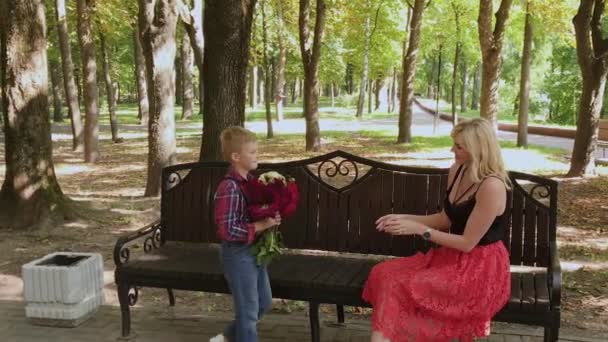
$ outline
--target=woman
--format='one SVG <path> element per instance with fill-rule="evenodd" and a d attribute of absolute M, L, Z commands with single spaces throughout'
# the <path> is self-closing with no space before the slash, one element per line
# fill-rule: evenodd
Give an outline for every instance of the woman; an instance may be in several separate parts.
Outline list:
<path fill-rule="evenodd" d="M 510 293 L 509 255 L 502 241 L 508 219 L 505 213 L 507 193 L 510 183 L 502 159 L 499 145 L 493 127 L 484 118 L 460 122 L 452 131 L 454 162 L 449 172 L 447 191 L 442 212 L 425 216 L 392 214 L 381 217 L 376 222 L 378 230 L 395 235 L 418 235 L 439 245 L 425 254 L 419 253 L 413 256 L 389 260 L 374 267 L 370 273 L 362 297 L 373 306 L 372 324 L 373 328 L 371 342 L 392 341 L 470 341 L 475 338 L 489 335 L 490 320 L 508 301 Z"/>

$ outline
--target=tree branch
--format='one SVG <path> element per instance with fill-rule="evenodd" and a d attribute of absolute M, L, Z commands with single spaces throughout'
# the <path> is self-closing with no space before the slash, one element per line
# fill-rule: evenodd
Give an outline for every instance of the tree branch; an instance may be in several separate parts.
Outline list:
<path fill-rule="evenodd" d="M 594 6 L 593 13 L 590 26 L 591 26 L 591 34 L 593 45 L 594 54 L 596 58 L 600 59 L 603 57 L 598 57 L 605 55 L 608 50 L 608 40 L 603 38 L 602 29 L 601 19 L 604 12 L 605 2 L 604 0 L 594 0 Z"/>
<path fill-rule="evenodd" d="M 502 40 L 504 36 L 505 27 L 508 19 L 509 14 L 509 10 L 512 4 L 512 0 L 502 0 L 499 9 L 496 14 L 496 21 L 495 28 L 493 34 L 494 44 L 497 44 L 498 41 L 502 45 Z"/>
<path fill-rule="evenodd" d="M 319 61 L 324 27 L 326 7 L 325 0 L 316 0 L 317 2 L 316 10 L 315 29 L 315 35 L 313 39 L 312 56 L 312 60 L 315 64 Z"/>

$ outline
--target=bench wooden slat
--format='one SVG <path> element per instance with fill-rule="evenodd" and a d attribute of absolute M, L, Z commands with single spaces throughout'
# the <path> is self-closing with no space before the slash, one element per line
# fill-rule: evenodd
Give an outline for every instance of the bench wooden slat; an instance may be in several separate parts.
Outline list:
<path fill-rule="evenodd" d="M 544 273 L 538 273 L 534 275 L 534 279 L 536 295 L 536 311 L 541 312 L 548 311 L 550 306 L 549 294 L 548 289 L 547 274 L 543 272 Z"/>
<path fill-rule="evenodd" d="M 209 192 L 211 192 L 211 183 L 210 170 L 204 169 L 200 171 L 200 188 L 198 193 L 198 197 L 199 207 L 195 211 L 198 215 L 198 222 L 200 222 L 200 241 L 208 242 L 212 239 L 210 235 L 212 230 L 211 227 L 215 225 L 211 223 L 214 220 L 213 215 L 210 217 L 206 208 L 210 208 L 209 197 Z"/>
<path fill-rule="evenodd" d="M 520 265 L 522 260 L 522 253 L 523 243 L 522 239 L 523 235 L 523 218 L 524 212 L 523 208 L 524 202 L 523 194 L 517 188 L 513 192 L 513 204 L 511 218 L 511 241 L 509 250 L 510 252 L 510 263 L 513 265 Z"/>
<path fill-rule="evenodd" d="M 517 273 L 511 273 L 511 295 L 507 306 L 510 310 L 517 311 L 521 309 L 522 297 L 522 283 L 521 274 Z"/>
<path fill-rule="evenodd" d="M 393 213 L 400 214 L 407 213 L 406 204 L 408 196 L 408 188 L 407 190 L 408 182 L 408 174 L 400 172 L 395 172 L 393 181 L 394 185 L 393 197 L 394 195 Z M 413 239 L 401 236 L 393 237 L 393 241 L 391 254 L 401 256 L 410 255 L 414 254 L 414 250 Z"/>
<path fill-rule="evenodd" d="M 534 280 L 534 273 L 523 273 L 521 277 L 522 287 L 521 301 L 522 305 L 522 309 L 526 311 L 535 311 L 536 299 L 536 292 Z"/>
<path fill-rule="evenodd" d="M 359 242 L 359 232 L 361 224 L 360 221 L 359 198 L 360 197 L 359 192 L 355 191 L 350 191 L 348 197 L 348 229 L 346 241 L 348 241 L 348 250 L 352 251 L 360 249 Z"/>
<path fill-rule="evenodd" d="M 307 198 L 309 183 L 309 177 L 303 167 L 299 167 L 281 171 L 292 176 L 297 184 L 300 198 L 298 207 L 293 215 L 283 220 L 280 228 L 285 245 L 290 248 L 304 248 L 306 237 L 307 221 L 306 208 Z"/>
<path fill-rule="evenodd" d="M 318 227 L 318 206 L 320 183 L 311 179 L 308 185 L 308 190 L 306 194 L 306 202 L 302 204 L 307 207 L 306 230 L 306 242 L 305 244 L 306 248 L 310 248 L 314 249 L 317 245 L 318 233 L 317 231 Z"/>
<path fill-rule="evenodd" d="M 330 190 L 326 187 L 321 186 L 319 189 L 318 206 L 318 217 L 317 240 L 314 246 L 318 249 L 331 250 L 332 246 L 330 246 L 331 242 L 329 237 L 331 234 L 331 225 L 330 223 L 331 217 L 329 216 L 336 213 L 331 213 L 334 206 L 335 208 L 335 203 L 331 203 L 330 194 Z"/>
<path fill-rule="evenodd" d="M 549 230 L 549 212 L 546 208 L 539 207 L 537 213 L 537 225 L 538 233 L 536 241 L 536 265 L 539 266 L 547 267 L 549 263 L 549 250 L 548 252 L 549 238 L 548 232 Z"/>
<path fill-rule="evenodd" d="M 428 197 L 426 214 L 429 215 L 434 214 L 441 211 L 441 203 L 443 199 L 441 195 L 441 175 L 429 175 L 428 182 Z"/>
<path fill-rule="evenodd" d="M 373 248 L 371 249 L 372 253 L 381 254 L 390 254 L 392 247 L 392 235 L 382 232 L 378 232 L 375 228 L 375 220 L 380 217 L 389 214 L 393 213 L 393 189 L 394 185 L 393 172 L 385 170 L 379 170 L 380 175 L 379 180 L 381 184 L 378 191 L 372 199 L 373 208 L 371 211 L 371 222 L 374 235 Z"/>
<path fill-rule="evenodd" d="M 362 249 L 354 251 L 352 252 L 363 253 L 375 253 L 375 247 L 374 243 L 376 238 L 379 233 L 375 228 L 375 224 L 374 223 L 379 213 L 379 207 L 380 205 L 378 195 L 382 191 L 381 176 L 380 172 L 375 169 L 368 171 L 372 173 L 359 187 L 362 191 L 362 195 L 359 199 L 360 233 L 359 238 L 361 242 Z"/>
<path fill-rule="evenodd" d="M 523 256 L 522 260 L 524 265 L 534 266 L 536 258 L 535 254 L 536 240 L 536 225 L 537 207 L 535 203 L 527 198 L 526 197 L 525 206 L 525 221 Z"/>
<path fill-rule="evenodd" d="M 428 194 L 428 175 L 424 175 L 410 174 L 408 178 L 408 186 L 409 194 L 407 194 L 408 198 L 408 208 L 411 214 L 420 215 L 425 215 L 427 210 Z M 414 250 L 417 251 L 427 251 L 430 247 L 430 243 L 417 235 L 413 235 L 409 237 L 413 240 Z"/>

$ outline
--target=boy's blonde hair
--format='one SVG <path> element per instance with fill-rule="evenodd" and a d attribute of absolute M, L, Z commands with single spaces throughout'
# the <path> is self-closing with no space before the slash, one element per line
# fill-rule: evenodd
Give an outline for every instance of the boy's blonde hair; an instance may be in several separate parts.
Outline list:
<path fill-rule="evenodd" d="M 224 129 L 220 134 L 220 138 L 222 153 L 224 160 L 230 162 L 232 153 L 240 153 L 244 144 L 257 141 L 256 135 L 252 132 L 242 127 L 238 126 L 231 126 Z"/>
<path fill-rule="evenodd" d="M 469 167 L 471 180 L 476 183 L 488 176 L 495 176 L 501 179 L 507 188 L 510 188 L 510 181 L 503 161 L 499 143 L 495 131 L 492 126 L 486 119 L 480 118 L 476 118 L 471 120 L 464 120 L 459 122 L 453 129 L 451 133 L 452 138 L 460 137 L 462 141 L 464 149 L 468 151 L 470 158 Z"/>

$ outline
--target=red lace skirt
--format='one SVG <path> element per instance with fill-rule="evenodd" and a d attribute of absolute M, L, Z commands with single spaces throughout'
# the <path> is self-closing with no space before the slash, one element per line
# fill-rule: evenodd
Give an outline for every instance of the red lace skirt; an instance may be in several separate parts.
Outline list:
<path fill-rule="evenodd" d="M 408 341 L 422 342 L 427 341 L 471 341 L 476 337 L 489 336 L 491 319 L 507 302 L 510 295 L 510 265 L 508 252 L 501 241 L 485 246 L 478 246 L 468 253 L 445 247 L 430 250 L 425 254 L 419 253 L 410 257 L 393 259 L 376 265 L 371 271 L 362 294 L 363 299 L 373 305 L 372 323 L 373 329 L 380 332 L 393 342 Z"/>

